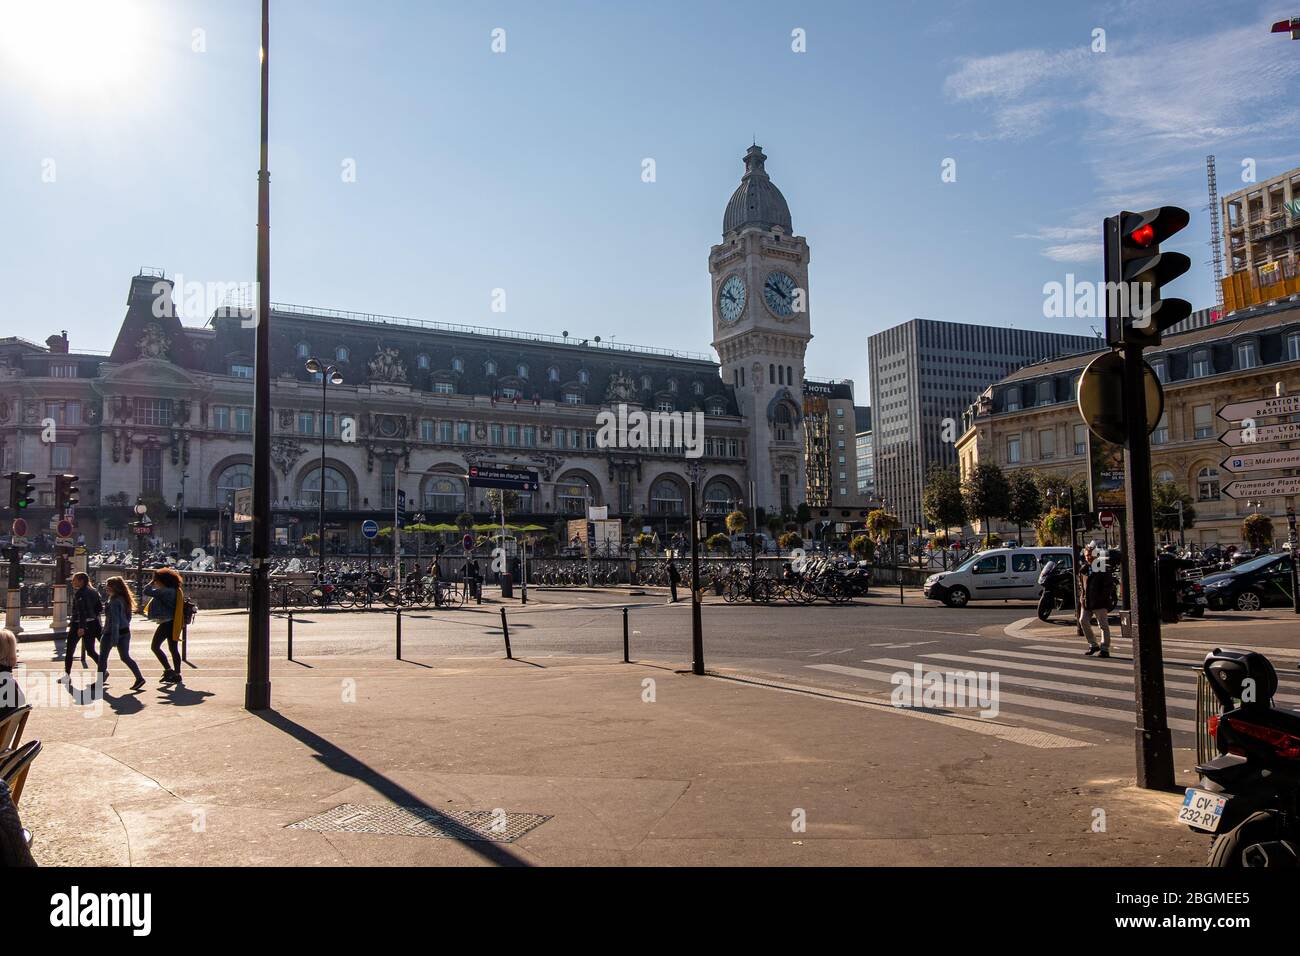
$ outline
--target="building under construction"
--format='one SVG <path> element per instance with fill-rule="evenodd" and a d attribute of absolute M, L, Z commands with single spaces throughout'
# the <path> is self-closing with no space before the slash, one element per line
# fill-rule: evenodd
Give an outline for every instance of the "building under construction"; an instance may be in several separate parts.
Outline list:
<path fill-rule="evenodd" d="M 1224 308 L 1230 312 L 1300 294 L 1300 272 L 1297 268 L 1297 258 L 1300 251 L 1300 167 L 1222 197 L 1223 245 L 1228 271 L 1221 284 Z"/>

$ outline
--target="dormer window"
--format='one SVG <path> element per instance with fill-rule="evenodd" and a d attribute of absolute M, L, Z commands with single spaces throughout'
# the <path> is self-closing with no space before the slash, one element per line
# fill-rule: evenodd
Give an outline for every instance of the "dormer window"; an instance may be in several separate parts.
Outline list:
<path fill-rule="evenodd" d="M 484 370 L 487 375 L 494 376 L 497 374 L 497 366 L 496 362 L 492 360 L 488 360 L 484 365 Z"/>
<path fill-rule="evenodd" d="M 589 384 L 590 378 L 589 372 L 585 369 L 581 369 L 579 372 L 579 382 L 583 385 Z"/>
<path fill-rule="evenodd" d="M 700 396 L 704 395 L 704 387 L 703 383 L 699 382 L 695 382 L 693 385 L 693 391 L 695 395 Z"/>
<path fill-rule="evenodd" d="M 676 379 L 669 379 L 668 383 L 668 390 L 673 393 L 676 393 L 678 389 L 678 385 Z"/>
<path fill-rule="evenodd" d="M 1054 393 L 1053 382 L 1050 380 L 1044 380 L 1038 384 L 1038 399 L 1037 404 L 1041 406 L 1053 404 L 1054 400 Z"/>
<path fill-rule="evenodd" d="M 341 362 L 345 362 L 349 360 L 350 353 L 346 347 L 338 347 L 335 352 L 335 360 Z"/>
<path fill-rule="evenodd" d="M 296 346 L 296 357 L 300 359 L 307 359 L 310 355 L 310 347 L 308 343 L 304 342 L 299 342 Z"/>
<path fill-rule="evenodd" d="M 549 382 L 558 382 L 560 377 L 559 369 L 554 366 L 548 367 L 547 377 Z"/>
<path fill-rule="evenodd" d="M 428 355 L 424 353 L 420 353 L 417 357 L 417 368 L 421 370 L 428 370 L 430 366 L 430 359 Z"/>
<path fill-rule="evenodd" d="M 1005 410 L 1009 412 L 1021 410 L 1021 392 L 1019 386 L 1007 389 L 1005 396 Z"/>
<path fill-rule="evenodd" d="M 458 357 L 454 357 L 451 364 L 452 370 L 459 373 L 464 371 L 464 362 L 462 358 Z"/>
<path fill-rule="evenodd" d="M 1208 350 L 1201 349 L 1192 354 L 1190 366 L 1190 377 L 1197 378 L 1209 376 L 1211 372 L 1210 354 Z"/>
<path fill-rule="evenodd" d="M 519 378 L 526 379 L 528 376 L 529 370 L 527 364 L 519 364 L 516 369 L 516 373 Z"/>
<path fill-rule="evenodd" d="M 710 403 L 707 409 L 707 413 L 711 416 L 721 416 L 726 414 L 725 406 L 719 403 Z"/>
<path fill-rule="evenodd" d="M 648 375 L 643 375 L 641 379 L 641 387 L 643 390 L 648 391 L 652 389 L 652 378 Z"/>
<path fill-rule="evenodd" d="M 1258 349 L 1256 341 L 1252 339 L 1247 339 L 1236 344 L 1235 349 L 1238 369 L 1243 370 L 1259 367 Z"/>

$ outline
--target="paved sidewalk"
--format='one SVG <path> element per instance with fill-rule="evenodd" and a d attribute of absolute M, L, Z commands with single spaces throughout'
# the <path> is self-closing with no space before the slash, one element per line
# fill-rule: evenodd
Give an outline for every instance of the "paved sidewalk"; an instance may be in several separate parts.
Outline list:
<path fill-rule="evenodd" d="M 103 703 L 79 707 L 64 693 L 35 711 L 26 735 L 44 741 L 20 807 L 45 865 L 593 864 L 1138 865 L 1202 863 L 1207 842 L 1172 822 L 1180 797 L 1134 789 L 1132 743 L 1085 747 L 1038 733 L 1034 747 L 968 711 L 952 716 L 903 711 L 826 692 L 811 694 L 677 672 L 667 666 L 562 658 L 528 661 L 430 658 L 419 662 L 325 657 L 271 664 L 275 711 L 256 715 L 243 711 L 244 674 L 237 662 L 188 669 L 186 686 L 168 691 L 153 684 L 156 667 L 139 655 L 151 684 L 142 694 L 129 694 L 120 666 Z M 390 811 L 397 804 L 423 815 L 467 811 L 449 839 L 420 835 L 420 817 Z M 471 839 L 492 822 L 529 829 L 511 843 Z M 367 807 L 388 808 L 390 833 L 363 832 Z M 57 677 L 57 664 L 29 661 L 28 686 Z M 328 832 L 291 826 L 332 810 L 336 828 Z M 791 828 L 803 816 L 806 832 Z"/>

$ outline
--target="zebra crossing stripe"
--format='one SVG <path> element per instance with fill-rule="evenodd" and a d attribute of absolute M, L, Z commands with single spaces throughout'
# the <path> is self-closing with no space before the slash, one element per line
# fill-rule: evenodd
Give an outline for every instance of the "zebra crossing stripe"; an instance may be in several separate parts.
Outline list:
<path fill-rule="evenodd" d="M 1014 705 L 1039 710 L 1043 710 L 1089 717 L 1100 720 L 1133 726 L 1135 718 L 1131 711 L 1122 711 L 1118 709 L 1006 692 L 999 689 L 998 699 L 1000 705 Z M 892 673 L 834 664 L 815 664 L 806 666 L 812 669 L 886 683 L 893 684 Z M 1195 729 L 1195 721 L 1171 717 L 1168 721 L 1169 728 L 1192 733 Z M 906 666 L 910 669 L 913 663 L 907 662 Z"/>
<path fill-rule="evenodd" d="M 1132 663 L 1126 660 L 1086 658 L 1078 650 L 1069 657 L 1057 655 L 1039 654 L 1015 651 L 994 650 L 978 650 L 973 653 L 986 653 L 1019 660 L 1038 661 L 1054 664 L 1076 665 L 1079 669 L 1070 673 L 1090 674 L 1121 675 L 1128 683 L 1132 683 Z M 1182 672 L 1166 667 L 1166 681 L 1195 680 L 1195 673 L 1190 671 Z"/>
<path fill-rule="evenodd" d="M 1123 690 L 1107 687 L 1097 687 L 1084 684 L 1075 684 L 1025 677 L 1014 674 L 1003 674 L 1000 682 L 1027 688 L 1052 691 L 1080 696 L 1089 696 L 1100 697 L 1132 704 L 1135 698 L 1132 690 Z M 893 659 L 872 659 L 866 663 L 911 669 L 916 662 Z M 1187 704 L 1166 701 L 1168 709 L 1195 710 L 1194 700 Z"/>
<path fill-rule="evenodd" d="M 1000 669 L 1019 671 L 1026 671 L 1037 674 L 1071 677 L 1086 677 L 1091 681 L 1100 681 L 1133 687 L 1133 678 L 1131 673 L 1126 676 L 1120 673 L 1097 673 L 1089 674 L 1084 671 L 1060 667 L 1044 666 L 1040 664 L 1009 662 L 1001 659 L 996 651 L 975 651 L 974 653 L 991 655 L 986 657 L 944 654 L 922 654 L 922 658 L 957 663 L 973 664 L 987 667 L 995 663 Z"/>

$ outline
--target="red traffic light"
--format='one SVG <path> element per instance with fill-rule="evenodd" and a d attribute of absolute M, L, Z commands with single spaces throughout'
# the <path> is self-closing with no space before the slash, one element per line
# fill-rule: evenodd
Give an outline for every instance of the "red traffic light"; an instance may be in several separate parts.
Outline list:
<path fill-rule="evenodd" d="M 1155 231 L 1151 224 L 1147 223 L 1140 226 L 1130 234 L 1130 240 L 1136 245 L 1143 247 L 1150 246 L 1154 240 L 1155 236 Z"/>

